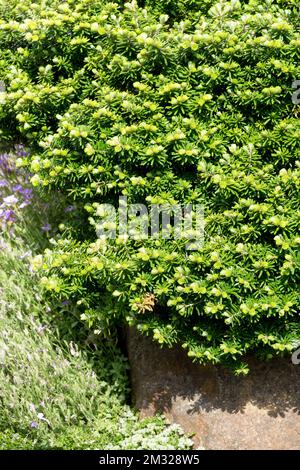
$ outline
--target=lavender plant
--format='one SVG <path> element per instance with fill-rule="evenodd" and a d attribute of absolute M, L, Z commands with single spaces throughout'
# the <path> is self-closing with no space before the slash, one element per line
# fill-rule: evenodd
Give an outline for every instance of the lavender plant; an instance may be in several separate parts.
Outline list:
<path fill-rule="evenodd" d="M 15 163 L 16 158 L 28 155 L 27 154 L 23 147 L 19 145 L 16 148 L 14 152 L 6 153 L 4 152 L 0 154 L 0 228 L 2 231 L 13 225 L 26 207 L 31 204 L 33 190 L 29 181 L 29 176 L 23 171 L 16 169 Z"/>

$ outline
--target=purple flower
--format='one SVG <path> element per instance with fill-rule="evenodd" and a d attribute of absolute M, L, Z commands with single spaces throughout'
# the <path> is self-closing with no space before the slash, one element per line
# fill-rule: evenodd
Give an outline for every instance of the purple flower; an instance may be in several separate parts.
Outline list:
<path fill-rule="evenodd" d="M 3 203 L 9 206 L 12 205 L 16 204 L 18 202 L 18 198 L 13 195 L 9 195 L 11 196 L 8 196 L 4 198 L 3 199 Z"/>
<path fill-rule="evenodd" d="M 2 221 L 7 222 L 14 222 L 16 219 L 14 211 L 10 209 L 1 209 L 0 207 L 0 221 L 2 218 Z"/>
<path fill-rule="evenodd" d="M 30 188 L 23 188 L 19 191 L 22 196 L 27 199 L 30 199 L 33 193 L 33 190 Z"/>
<path fill-rule="evenodd" d="M 52 228 L 50 224 L 48 223 L 47 223 L 40 229 L 44 232 L 49 232 Z"/>
<path fill-rule="evenodd" d="M 28 155 L 28 154 L 25 149 L 24 146 L 25 145 L 19 144 L 15 146 L 15 149 L 16 155 L 20 157 Z"/>
<path fill-rule="evenodd" d="M 20 194 L 23 189 L 22 185 L 21 184 L 17 184 L 12 187 L 12 188 L 14 192 L 19 192 L 20 192 Z"/>
<path fill-rule="evenodd" d="M 6 222 L 13 221 L 15 221 L 16 220 L 14 211 L 10 209 L 1 211 L 0 212 L 0 218 L 2 217 Z"/>
<path fill-rule="evenodd" d="M 34 421 L 33 420 L 30 424 L 30 427 L 33 428 L 37 428 L 38 427 L 38 423 Z"/>
<path fill-rule="evenodd" d="M 8 186 L 8 182 L 5 180 L 0 180 L 0 187 L 7 187 Z"/>
<path fill-rule="evenodd" d="M 11 163 L 10 156 L 7 154 L 0 154 L 0 168 L 1 168 L 3 172 L 10 173 L 12 172 L 13 168 Z"/>
<path fill-rule="evenodd" d="M 32 191 L 33 192 L 31 188 L 25 188 L 21 185 L 19 184 L 13 187 L 13 190 L 18 192 L 22 195 L 27 197 L 32 195 Z"/>

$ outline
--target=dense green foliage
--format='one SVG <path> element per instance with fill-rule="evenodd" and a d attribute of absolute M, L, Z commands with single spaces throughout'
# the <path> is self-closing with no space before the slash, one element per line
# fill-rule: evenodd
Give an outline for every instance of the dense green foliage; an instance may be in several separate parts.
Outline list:
<path fill-rule="evenodd" d="M 238 373 L 248 372 L 240 358 L 253 352 L 267 358 L 290 351 L 299 336 L 299 264 L 299 205 L 300 139 L 299 105 L 292 104 L 292 82 L 300 76 L 299 14 L 296 0 L 205 1 L 105 2 L 90 0 L 45 3 L 41 6 L 28 1 L 11 5 L 0 24 L 1 52 L 1 71 L 7 90 L 0 112 L 3 137 L 9 138 L 16 129 L 32 150 L 32 156 L 21 161 L 33 171 L 32 184 L 45 189 L 59 189 L 83 211 L 81 227 L 65 224 L 62 235 L 34 265 L 44 270 L 43 285 L 59 297 L 76 300 L 83 319 L 96 329 L 106 331 L 115 323 L 128 321 L 163 344 L 180 343 L 199 362 L 232 363 Z M 127 240 L 121 237 L 103 242 L 94 235 L 101 213 L 99 206 L 102 202 L 117 204 L 119 195 L 127 196 L 129 203 L 203 204 L 205 212 L 205 244 L 193 253 L 185 250 L 185 240 Z"/>

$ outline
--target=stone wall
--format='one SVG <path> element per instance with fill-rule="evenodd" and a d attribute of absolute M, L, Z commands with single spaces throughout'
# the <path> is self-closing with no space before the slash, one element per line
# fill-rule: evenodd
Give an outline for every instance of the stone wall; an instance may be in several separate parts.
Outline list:
<path fill-rule="evenodd" d="M 290 360 L 274 360 L 266 363 L 250 360 L 251 371 L 247 377 L 236 377 L 223 368 L 211 366 L 205 367 L 193 364 L 181 349 L 163 349 L 149 339 L 141 336 L 133 328 L 127 331 L 127 347 L 131 370 L 131 378 L 134 402 L 142 417 L 149 416 L 161 411 L 170 421 L 178 423 L 188 432 L 194 433 L 195 448 L 203 446 L 207 449 L 300 449 L 300 366 L 293 365 Z"/>

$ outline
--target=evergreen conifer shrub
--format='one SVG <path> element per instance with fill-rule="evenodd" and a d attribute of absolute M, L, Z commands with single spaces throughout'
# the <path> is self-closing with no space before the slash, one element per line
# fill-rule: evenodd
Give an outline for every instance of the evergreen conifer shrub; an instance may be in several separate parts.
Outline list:
<path fill-rule="evenodd" d="M 90 0 L 34 3 L 27 0 L 4 9 L 0 23 L 1 51 L 0 79 L 4 80 L 6 87 L 0 110 L 2 136 L 7 139 L 17 135 L 29 145 L 32 155 L 18 162 L 32 171 L 32 184 L 44 190 L 58 190 L 65 194 L 81 213 L 80 224 L 61 224 L 61 237 L 53 242 L 53 248 L 34 260 L 35 267 L 44 270 L 43 285 L 58 297 L 74 299 L 82 310 L 82 318 L 92 327 L 107 333 L 113 325 L 128 322 L 163 345 L 180 344 L 195 361 L 231 364 L 238 373 L 247 373 L 246 355 L 255 353 L 264 359 L 291 352 L 300 337 L 299 317 L 300 213 L 299 183 L 300 165 L 300 134 L 299 105 L 293 83 L 300 78 L 299 10 L 296 0 L 203 0 L 110 2 Z M 200 204 L 204 207 L 205 227 L 204 243 L 195 250 L 186 250 L 186 240 L 157 238 L 135 239 L 118 236 L 104 240 L 96 236 L 105 203 L 117 206 L 120 196 L 126 197 L 128 204 Z"/>

